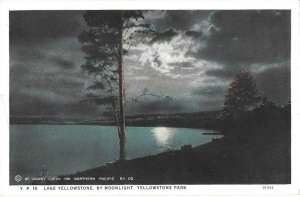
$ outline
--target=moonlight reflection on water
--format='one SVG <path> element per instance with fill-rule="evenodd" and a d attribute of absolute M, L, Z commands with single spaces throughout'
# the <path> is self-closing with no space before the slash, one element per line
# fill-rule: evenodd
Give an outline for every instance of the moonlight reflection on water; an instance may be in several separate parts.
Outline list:
<path fill-rule="evenodd" d="M 174 128 L 161 127 L 157 127 L 152 129 L 153 135 L 156 141 L 157 145 L 162 146 L 169 148 L 172 146 L 170 146 L 171 144 L 173 139 L 176 132 L 176 129 Z"/>

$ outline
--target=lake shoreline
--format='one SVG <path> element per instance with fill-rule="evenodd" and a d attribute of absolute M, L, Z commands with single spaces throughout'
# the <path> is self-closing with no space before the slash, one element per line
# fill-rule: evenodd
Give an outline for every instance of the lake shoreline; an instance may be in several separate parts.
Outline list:
<path fill-rule="evenodd" d="M 220 113 L 220 111 L 212 111 L 208 112 L 204 111 L 203 112 L 185 113 L 163 114 L 143 114 L 128 116 L 126 118 L 126 126 L 145 127 L 165 127 L 188 128 L 197 128 L 212 129 L 216 129 L 220 128 L 220 121 L 217 117 Z M 117 126 L 114 120 L 110 120 L 98 119 L 92 120 L 68 119 L 61 118 L 45 117 L 31 117 L 27 118 L 17 117 L 10 117 L 10 125 L 87 125 L 110 126 Z"/>
<path fill-rule="evenodd" d="M 183 148 L 182 150 L 170 151 L 154 155 L 128 160 L 121 162 L 119 161 L 95 168 L 69 175 L 59 176 L 60 181 L 49 182 L 32 182 L 32 184 L 41 184 L 62 185 L 66 184 L 79 185 L 93 185 L 97 184 L 101 185 L 148 184 L 289 184 L 291 181 L 290 152 L 288 142 L 281 136 L 273 137 L 273 139 L 268 139 L 267 145 L 264 138 L 270 136 L 268 135 L 262 136 L 260 140 L 256 140 L 255 135 L 242 140 L 238 138 L 234 139 L 216 139 L 211 142 L 191 148 Z M 75 180 L 76 177 L 96 177 L 91 181 L 87 180 L 81 181 Z M 114 177 L 114 180 L 101 180 L 100 177 Z M 65 177 L 70 177 L 69 181 L 64 180 Z M 126 178 L 121 181 L 120 178 Z"/>

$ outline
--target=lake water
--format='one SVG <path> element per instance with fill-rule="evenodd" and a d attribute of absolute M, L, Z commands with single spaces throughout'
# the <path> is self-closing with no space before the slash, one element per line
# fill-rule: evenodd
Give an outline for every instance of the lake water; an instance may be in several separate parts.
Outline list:
<path fill-rule="evenodd" d="M 17 175 L 33 177 L 31 176 L 38 176 L 47 168 L 47 175 L 52 176 L 69 174 L 74 173 L 99 166 L 109 162 L 114 162 L 119 157 L 119 142 L 116 128 L 111 126 L 69 125 L 10 125 L 10 173 L 11 177 Z M 189 144 L 195 146 L 211 142 L 213 138 L 218 138 L 222 136 L 218 135 L 203 135 L 203 132 L 207 132 L 210 130 L 183 128 L 151 127 L 127 127 L 126 132 L 127 136 L 126 141 L 126 158 L 129 159 L 156 154 L 168 150 L 178 150 L 182 145 Z"/>

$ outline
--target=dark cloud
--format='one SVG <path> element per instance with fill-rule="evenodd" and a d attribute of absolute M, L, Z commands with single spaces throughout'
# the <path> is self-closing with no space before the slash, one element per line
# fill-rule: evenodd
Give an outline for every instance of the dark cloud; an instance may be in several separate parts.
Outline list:
<path fill-rule="evenodd" d="M 170 63 L 168 64 L 174 67 L 187 68 L 194 68 L 196 67 L 192 64 L 194 63 L 188 62 L 177 62 L 175 63 Z"/>
<path fill-rule="evenodd" d="M 263 96 L 267 96 L 269 100 L 278 104 L 284 104 L 284 105 L 288 103 L 291 95 L 291 83 L 290 79 L 291 75 L 290 70 L 290 66 L 288 65 L 282 65 L 279 67 L 273 67 L 266 69 L 263 71 L 254 75 L 254 79 L 256 83 L 259 94 Z"/>
<path fill-rule="evenodd" d="M 191 37 L 195 39 L 197 39 L 201 38 L 203 34 L 202 31 L 198 31 L 190 30 L 188 31 L 187 32 L 186 30 L 185 35 Z"/>
<path fill-rule="evenodd" d="M 229 67 L 229 65 L 226 69 L 222 68 L 224 69 L 209 69 L 206 71 L 204 72 L 208 75 L 223 79 L 228 79 L 234 77 L 237 72 L 237 71 L 241 69 L 241 66 L 236 65 L 232 67 Z"/>
<path fill-rule="evenodd" d="M 225 92 L 227 88 L 227 84 L 225 83 L 212 83 L 210 84 L 205 84 L 197 88 L 194 88 L 191 93 L 193 95 L 198 96 L 196 95 L 209 96 L 219 96 L 223 97 Z"/>
<path fill-rule="evenodd" d="M 207 15 L 212 11 L 206 10 L 167 10 L 169 11 L 165 11 L 165 13 L 164 17 L 156 19 L 157 20 L 151 20 L 155 27 L 158 31 L 164 31 L 167 29 L 172 28 L 185 31 L 192 28 L 195 24 L 199 23 L 207 18 Z M 152 11 L 152 15 L 156 15 L 155 11 Z"/>
<path fill-rule="evenodd" d="M 14 66 L 10 67 L 10 83 L 12 83 L 19 79 L 23 76 L 25 75 L 29 75 L 31 74 L 30 72 L 30 68 L 23 66 Z"/>
<path fill-rule="evenodd" d="M 178 34 L 175 29 L 171 28 L 161 33 L 157 33 L 157 35 L 153 38 L 151 39 L 150 44 L 152 44 L 156 42 L 163 42 L 167 41 L 165 42 L 171 41 L 171 40 L 174 36 L 178 35 Z"/>
<path fill-rule="evenodd" d="M 162 63 L 160 59 L 159 60 L 160 56 L 157 55 L 154 59 L 153 62 L 155 62 L 157 65 L 157 67 L 160 67 Z"/>
<path fill-rule="evenodd" d="M 263 10 L 237 11 L 229 10 L 227 11 L 217 11 L 210 15 L 210 20 L 213 25 L 213 29 L 218 29 L 218 31 L 211 31 L 211 35 L 207 37 L 206 46 L 198 51 L 195 57 L 204 58 L 208 60 L 220 62 L 224 65 L 223 71 L 220 70 L 208 71 L 208 74 L 226 77 L 237 71 L 242 67 L 255 63 L 268 63 L 282 61 L 290 59 L 290 46 L 291 36 L 290 11 L 286 10 Z"/>
<path fill-rule="evenodd" d="M 80 28 L 84 24 L 82 16 L 83 11 L 10 11 L 9 15 L 10 29 L 10 34 L 9 32 L 10 40 L 10 45 L 23 45 L 30 46 L 38 44 L 44 44 L 50 41 L 57 40 L 63 37 L 76 36 L 79 34 Z"/>
<path fill-rule="evenodd" d="M 10 15 L 10 110 L 12 116 L 55 116 L 67 114 L 67 116 L 84 115 L 90 107 L 81 105 L 79 101 L 84 98 L 84 83 L 86 79 L 80 69 L 80 65 L 84 62 L 84 57 L 80 49 L 80 45 L 77 39 L 77 35 L 86 28 L 82 17 L 83 11 L 11 11 Z M 91 114 L 95 112 L 91 109 Z"/>
<path fill-rule="evenodd" d="M 11 93 L 10 102 L 11 107 L 10 108 L 10 117 L 21 117 L 44 116 L 68 117 L 85 117 L 89 118 L 99 116 L 101 116 L 102 111 L 99 111 L 97 107 L 84 103 L 77 102 L 71 103 L 53 103 L 48 100 L 41 98 L 33 97 L 26 95 L 22 95 L 22 100 L 16 100 L 12 98 L 20 98 L 20 96 L 15 93 Z"/>
<path fill-rule="evenodd" d="M 40 50 L 40 47 L 30 47 L 32 48 L 28 49 L 27 45 L 24 45 L 16 46 L 10 45 L 10 60 L 18 62 L 27 62 L 34 61 L 38 59 L 42 59 L 46 58 L 45 54 Z"/>
<path fill-rule="evenodd" d="M 49 58 L 49 62 L 50 61 L 59 66 L 60 66 L 65 69 L 71 69 L 75 67 L 75 63 L 71 60 L 65 59 L 64 57 L 58 56 L 53 56 Z"/>

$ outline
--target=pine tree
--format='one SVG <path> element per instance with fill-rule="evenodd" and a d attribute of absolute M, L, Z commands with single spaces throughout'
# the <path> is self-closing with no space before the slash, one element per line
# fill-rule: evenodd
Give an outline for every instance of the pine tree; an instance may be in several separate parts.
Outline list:
<path fill-rule="evenodd" d="M 86 32 L 82 32 L 79 36 L 79 40 L 83 45 L 82 49 L 86 55 L 86 63 L 81 67 L 93 77 L 95 83 L 87 89 L 98 91 L 98 93 L 92 93 L 88 94 L 89 100 L 97 104 L 104 105 L 110 104 L 112 106 L 114 117 L 118 127 L 118 131 L 120 148 L 120 161 L 125 160 L 125 141 L 126 137 L 125 126 L 125 117 L 124 108 L 125 98 L 124 79 L 123 56 L 128 54 L 128 48 L 136 39 L 135 37 L 142 34 L 148 34 L 154 31 L 151 25 L 146 23 L 140 22 L 144 19 L 142 11 L 131 11 L 110 10 L 106 11 L 87 11 L 84 16 L 85 21 L 90 30 Z M 99 94 L 100 90 L 103 94 Z"/>
<path fill-rule="evenodd" d="M 250 111 L 255 108 L 258 103 L 259 99 L 257 95 L 257 91 L 256 86 L 250 73 L 248 70 L 243 69 L 238 72 L 235 77 L 229 84 L 228 90 L 227 90 L 225 94 L 225 98 L 223 110 L 223 115 L 227 117 L 230 116 L 236 117 L 243 112 Z"/>

